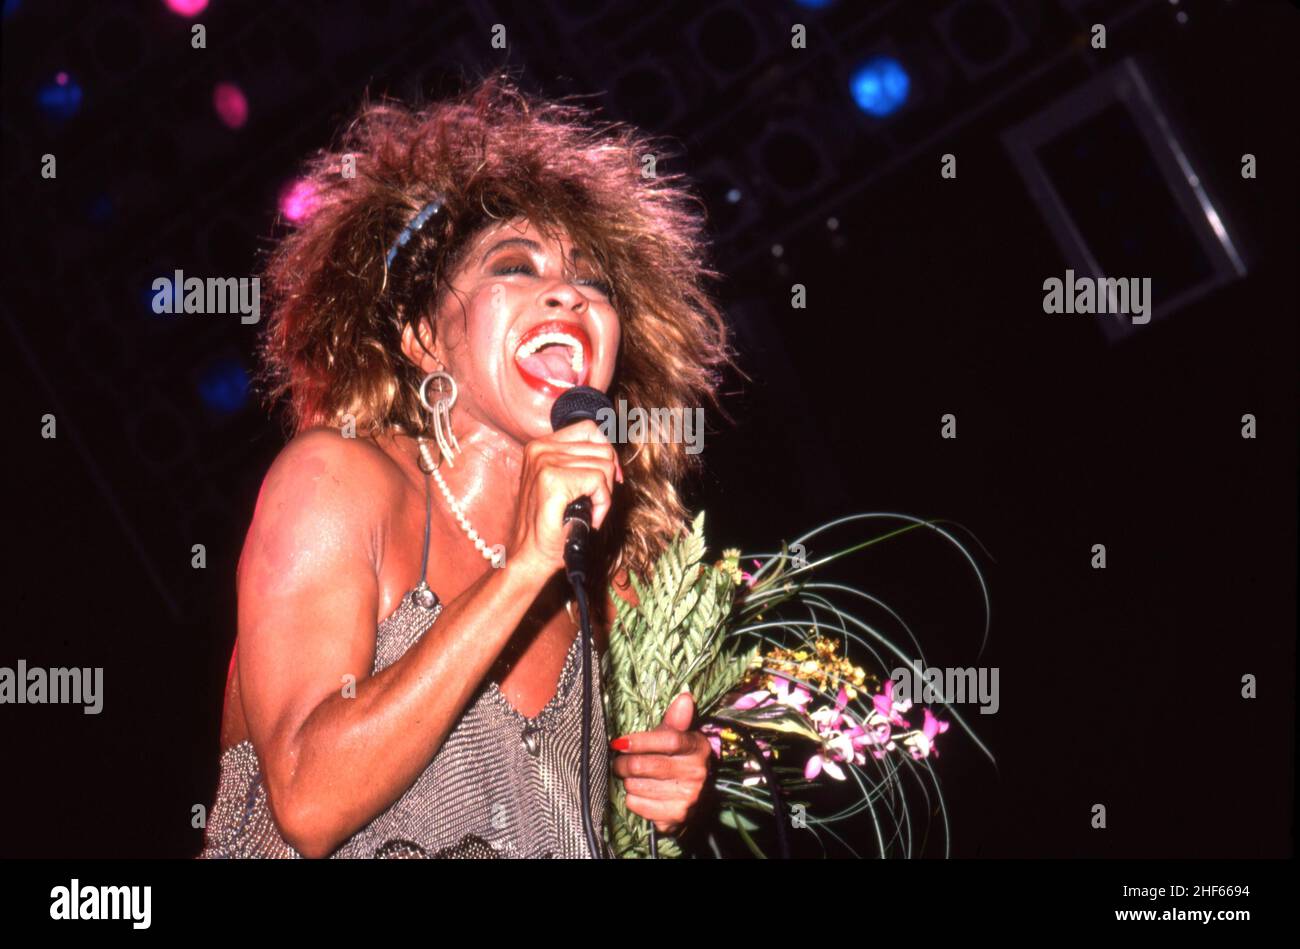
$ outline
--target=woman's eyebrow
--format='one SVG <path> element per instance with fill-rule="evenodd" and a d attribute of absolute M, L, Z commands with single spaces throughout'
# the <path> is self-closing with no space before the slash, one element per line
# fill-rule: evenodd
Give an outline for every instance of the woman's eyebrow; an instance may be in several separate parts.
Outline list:
<path fill-rule="evenodd" d="M 487 262 L 488 258 L 501 249 L 511 246 L 521 246 L 534 253 L 543 253 L 544 249 L 537 242 L 527 238 L 514 237 L 501 240 L 489 248 L 485 253 L 480 263 L 480 267 Z"/>
<path fill-rule="evenodd" d="M 487 250 L 481 259 L 480 266 L 484 265 L 493 254 L 507 247 L 514 246 L 520 246 L 533 253 L 544 254 L 546 250 L 539 243 L 528 238 L 513 237 L 504 239 L 496 243 Z M 591 260 L 590 255 L 586 255 L 579 249 L 573 249 L 571 256 L 571 262 L 575 264 L 580 260 Z"/>

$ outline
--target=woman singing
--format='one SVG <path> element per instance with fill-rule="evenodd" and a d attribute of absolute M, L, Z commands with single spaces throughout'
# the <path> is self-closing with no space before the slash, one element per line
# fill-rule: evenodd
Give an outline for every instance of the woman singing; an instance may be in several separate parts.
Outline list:
<path fill-rule="evenodd" d="M 581 639 L 562 570 L 563 512 L 570 500 L 589 495 L 601 569 L 592 571 L 593 663 L 591 815 L 603 824 L 610 764 L 598 671 L 613 612 L 609 583 L 630 597 L 628 571 L 642 575 L 687 519 L 677 491 L 696 456 L 670 443 L 611 444 L 593 421 L 551 431 L 549 409 L 563 390 L 582 383 L 643 408 L 715 404 L 720 368 L 730 360 L 725 323 L 703 289 L 703 229 L 678 176 L 654 176 L 651 141 L 624 125 L 596 123 L 582 108 L 527 97 L 507 79 L 492 78 L 462 96 L 418 111 L 391 104 L 366 105 L 335 149 L 316 156 L 306 177 L 316 206 L 277 247 L 263 279 L 272 299 L 262 351 L 269 399 L 286 406 L 292 438 L 266 473 L 238 567 L 238 636 L 225 691 L 220 780 L 202 857 L 591 856 L 580 816 Z M 707 779 L 710 745 L 692 726 L 692 698 L 673 702 L 659 728 L 617 741 L 613 773 L 626 783 L 629 808 L 669 835 L 684 830 Z"/>

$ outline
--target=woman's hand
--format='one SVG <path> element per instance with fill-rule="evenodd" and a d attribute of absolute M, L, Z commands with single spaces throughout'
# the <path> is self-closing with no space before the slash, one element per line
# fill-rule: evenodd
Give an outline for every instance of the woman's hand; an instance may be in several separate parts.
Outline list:
<path fill-rule="evenodd" d="M 570 502 L 586 495 L 592 499 L 592 530 L 598 530 L 610 510 L 615 482 L 622 482 L 622 473 L 614 447 L 593 421 L 586 420 L 566 427 L 550 435 L 532 440 L 525 446 L 519 496 L 508 560 L 526 562 L 548 577 L 563 566 L 563 551 L 566 529 L 563 523 L 564 511 Z"/>
<path fill-rule="evenodd" d="M 695 713 L 693 697 L 688 693 L 682 693 L 669 706 L 660 725 L 652 731 L 634 733 L 614 740 L 610 745 L 617 751 L 624 751 L 613 763 L 613 772 L 624 780 L 628 810 L 654 822 L 657 832 L 664 834 L 676 834 L 683 828 L 691 810 L 698 801 L 709 774 L 710 743 L 704 733 L 689 729 Z"/>

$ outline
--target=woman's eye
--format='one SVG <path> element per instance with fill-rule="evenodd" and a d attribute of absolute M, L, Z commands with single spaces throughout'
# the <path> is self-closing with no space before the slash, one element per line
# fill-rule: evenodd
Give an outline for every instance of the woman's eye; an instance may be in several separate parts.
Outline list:
<path fill-rule="evenodd" d="M 520 261 L 513 263 L 497 265 L 493 270 L 495 275 L 508 275 L 518 273 L 534 274 L 535 270 L 530 262 Z M 575 282 L 592 287 L 608 298 L 613 298 L 613 289 L 611 284 L 598 278 L 585 278 Z"/>
<path fill-rule="evenodd" d="M 608 282 L 598 279 L 585 279 L 580 282 L 600 291 L 605 297 L 613 297 L 613 292 L 612 287 Z"/>

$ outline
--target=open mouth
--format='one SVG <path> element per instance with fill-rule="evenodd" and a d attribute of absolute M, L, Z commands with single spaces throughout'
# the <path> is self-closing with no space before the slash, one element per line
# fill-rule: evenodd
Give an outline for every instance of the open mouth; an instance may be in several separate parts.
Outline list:
<path fill-rule="evenodd" d="M 515 354 L 515 363 L 527 384 L 548 394 L 557 395 L 562 390 L 585 384 L 589 376 L 591 345 L 589 337 L 580 325 L 561 321 L 551 321 L 537 325 L 523 336 Z"/>

